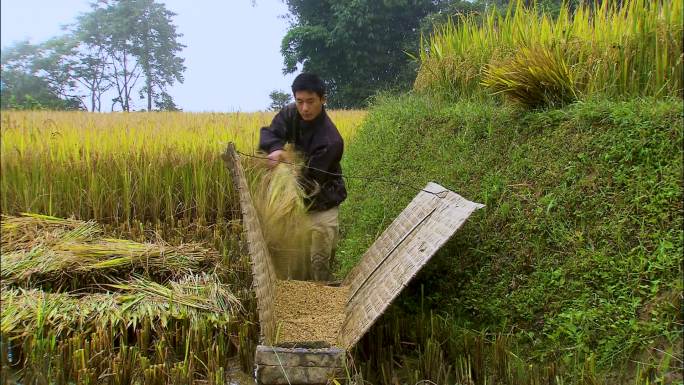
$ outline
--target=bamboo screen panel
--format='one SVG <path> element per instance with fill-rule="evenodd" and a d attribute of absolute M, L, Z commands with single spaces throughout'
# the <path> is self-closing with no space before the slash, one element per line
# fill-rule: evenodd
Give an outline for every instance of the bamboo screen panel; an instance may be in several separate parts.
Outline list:
<path fill-rule="evenodd" d="M 474 211 L 485 206 L 467 200 L 455 193 L 435 183 L 429 183 L 410 203 L 371 246 L 362 257 L 360 262 L 345 279 L 342 285 L 350 285 L 350 295 L 345 311 L 345 319 L 340 332 L 340 339 L 345 348 L 351 348 L 362 337 L 408 283 L 427 262 L 460 227 Z"/>
<path fill-rule="evenodd" d="M 275 338 L 275 323 L 274 306 L 276 278 L 269 251 L 263 236 L 262 230 L 251 196 L 240 160 L 233 143 L 229 143 L 223 158 L 229 167 L 235 190 L 238 191 L 246 242 L 251 261 L 253 280 L 253 287 L 256 293 L 262 343 L 271 344 Z"/>

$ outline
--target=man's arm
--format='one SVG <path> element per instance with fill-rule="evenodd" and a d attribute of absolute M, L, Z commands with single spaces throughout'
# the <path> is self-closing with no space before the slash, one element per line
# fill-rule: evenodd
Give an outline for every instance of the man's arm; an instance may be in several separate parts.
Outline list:
<path fill-rule="evenodd" d="M 282 160 L 283 149 L 287 139 L 287 115 L 284 107 L 273 119 L 270 126 L 261 128 L 260 134 L 259 149 L 267 153 L 270 161 L 269 164 L 272 167 L 276 165 L 278 161 Z"/>

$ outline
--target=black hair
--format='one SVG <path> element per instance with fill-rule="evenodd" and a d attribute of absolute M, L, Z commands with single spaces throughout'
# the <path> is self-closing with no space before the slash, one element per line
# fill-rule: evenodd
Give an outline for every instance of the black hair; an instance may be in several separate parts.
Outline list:
<path fill-rule="evenodd" d="M 322 98 L 324 97 L 326 92 L 326 88 L 324 83 L 321 78 L 317 75 L 312 73 L 302 73 L 293 80 L 292 86 L 292 91 L 293 95 L 298 91 L 309 91 L 314 92 Z"/>

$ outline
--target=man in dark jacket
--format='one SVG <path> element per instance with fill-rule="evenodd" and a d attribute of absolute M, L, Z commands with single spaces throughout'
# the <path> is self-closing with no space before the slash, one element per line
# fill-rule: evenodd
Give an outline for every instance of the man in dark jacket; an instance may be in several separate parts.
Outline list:
<path fill-rule="evenodd" d="M 343 140 L 338 130 L 325 111 L 325 85 L 317 75 L 304 73 L 296 77 L 292 85 L 295 102 L 283 108 L 274 118 L 270 126 L 261 129 L 259 148 L 268 154 L 270 165 L 274 166 L 283 159 L 283 149 L 286 142 L 292 143 L 297 151 L 304 155 L 307 167 L 302 170 L 302 182 L 306 191 L 311 195 L 308 200 L 309 212 L 313 227 L 311 243 L 311 268 L 314 280 L 326 281 L 331 279 L 330 267 L 339 232 L 338 215 L 339 205 L 347 196 L 340 163 L 343 152 Z"/>

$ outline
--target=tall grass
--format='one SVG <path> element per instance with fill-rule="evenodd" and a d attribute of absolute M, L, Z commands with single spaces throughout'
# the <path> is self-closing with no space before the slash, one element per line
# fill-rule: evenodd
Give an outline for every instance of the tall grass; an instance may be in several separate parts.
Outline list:
<path fill-rule="evenodd" d="M 2 213 L 34 212 L 65 217 L 72 216 L 114 224 L 129 223 L 133 220 L 164 223 L 172 227 L 178 222 L 217 223 L 223 218 L 230 218 L 235 209 L 227 170 L 219 155 L 230 141 L 236 142 L 240 150 L 251 152 L 256 148 L 259 128 L 270 123 L 273 113 L 194 114 L 181 113 L 97 114 L 76 112 L 2 112 L 2 124 L 0 201 Z M 346 139 L 350 137 L 365 114 L 360 111 L 332 111 L 331 116 Z"/>
<path fill-rule="evenodd" d="M 670 347 L 660 358 L 634 362 L 630 371 L 624 372 L 605 373 L 598 370 L 594 357 L 568 363 L 558 362 L 537 362 L 526 357 L 523 346 L 517 345 L 515 335 L 508 333 L 495 333 L 485 330 L 477 331 L 461 327 L 459 320 L 447 315 L 422 312 L 411 317 L 392 310 L 381 318 L 361 340 L 351 352 L 349 370 L 350 376 L 354 378 L 354 384 L 397 384 L 401 378 L 408 384 L 448 384 L 471 385 L 501 384 L 514 385 L 554 385 L 575 384 L 586 385 L 609 384 L 639 385 L 654 384 L 677 384 L 677 372 L 681 367 L 676 351 Z"/>
<path fill-rule="evenodd" d="M 598 3 L 585 2 L 571 13 L 567 6 L 562 6 L 558 16 L 553 18 L 533 5 L 527 8 L 522 0 L 512 1 L 504 13 L 494 8 L 483 17 L 465 15 L 435 28 L 431 36 L 422 39 L 420 55 L 421 67 L 415 83 L 415 89 L 431 92 L 454 100 L 460 97 L 483 98 L 490 94 L 501 94 L 515 102 L 531 107 L 560 104 L 597 95 L 625 98 L 640 96 L 681 96 L 684 88 L 682 57 L 682 19 L 684 15 L 684 0 L 645 0 L 605 1 Z"/>

